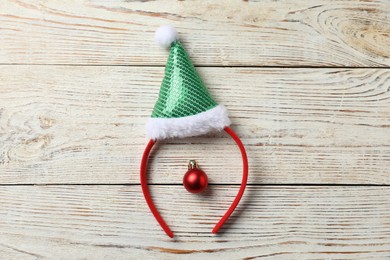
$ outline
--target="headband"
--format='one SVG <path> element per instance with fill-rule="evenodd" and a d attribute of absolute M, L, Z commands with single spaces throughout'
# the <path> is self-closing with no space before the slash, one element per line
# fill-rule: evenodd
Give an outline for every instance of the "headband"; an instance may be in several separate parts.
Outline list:
<path fill-rule="evenodd" d="M 155 105 L 150 119 L 147 124 L 147 135 L 150 139 L 144 151 L 141 162 L 140 171 L 140 180 L 143 194 L 148 205 L 155 218 L 167 235 L 172 238 L 174 235 L 158 211 L 154 204 L 148 188 L 147 179 L 147 164 L 150 152 L 155 144 L 159 141 L 170 138 L 182 138 L 202 135 L 214 131 L 220 131 L 224 130 L 236 143 L 241 153 L 243 166 L 242 179 L 240 188 L 233 202 L 226 212 L 213 229 L 212 233 L 217 233 L 234 211 L 242 197 L 246 187 L 248 176 L 248 161 L 245 148 L 237 134 L 229 127 L 230 123 L 227 110 L 224 106 L 218 104 L 211 95 L 197 72 L 184 48 L 178 39 L 176 30 L 170 26 L 161 26 L 156 32 L 155 37 L 157 42 L 163 47 L 170 48 L 170 53 L 165 70 L 165 75 L 160 90 L 159 97 Z M 198 193 L 203 191 L 208 185 L 208 179 L 206 174 L 202 171 L 194 160 L 191 160 L 188 166 L 188 170 L 183 179 L 184 186 L 190 193 Z"/>

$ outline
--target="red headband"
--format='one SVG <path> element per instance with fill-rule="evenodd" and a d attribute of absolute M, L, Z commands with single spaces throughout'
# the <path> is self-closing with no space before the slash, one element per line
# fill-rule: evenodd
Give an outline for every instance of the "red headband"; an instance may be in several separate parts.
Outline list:
<path fill-rule="evenodd" d="M 241 199 L 245 190 L 247 182 L 248 176 L 248 161 L 245 148 L 240 139 L 234 131 L 229 127 L 224 127 L 225 132 L 229 134 L 239 147 L 242 156 L 243 168 L 243 172 L 241 185 L 239 190 L 233 202 L 227 211 L 215 226 L 212 231 L 212 233 L 216 234 L 224 224 L 231 215 L 237 206 Z M 174 236 L 173 233 L 159 213 L 157 209 L 154 204 L 149 191 L 147 181 L 147 163 L 150 152 L 156 142 L 151 139 L 145 148 L 141 162 L 140 171 L 140 178 L 142 190 L 146 201 L 151 211 L 158 222 L 167 235 L 172 238 Z"/>

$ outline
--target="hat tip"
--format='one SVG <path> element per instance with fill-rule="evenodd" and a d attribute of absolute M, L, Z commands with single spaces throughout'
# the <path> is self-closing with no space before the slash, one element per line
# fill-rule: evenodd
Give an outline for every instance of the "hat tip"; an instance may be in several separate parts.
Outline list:
<path fill-rule="evenodd" d="M 176 30 L 172 26 L 168 25 L 163 25 L 158 28 L 155 33 L 155 40 L 161 47 L 168 48 L 170 47 L 172 43 L 178 39 L 178 34 Z"/>

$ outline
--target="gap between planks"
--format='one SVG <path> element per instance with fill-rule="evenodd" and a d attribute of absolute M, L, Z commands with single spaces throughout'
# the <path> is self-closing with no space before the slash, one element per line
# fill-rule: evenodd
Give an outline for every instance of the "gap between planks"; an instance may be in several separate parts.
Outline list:
<path fill-rule="evenodd" d="M 276 184 L 278 183 L 262 184 L 258 183 L 258 184 L 253 183 L 251 184 L 247 184 L 248 188 L 250 186 L 257 187 L 262 186 L 279 187 L 277 186 L 286 187 L 294 186 L 303 187 L 314 187 L 312 186 L 319 187 L 390 187 L 390 184 L 345 184 L 309 183 L 286 183 Z M 0 187 L 15 186 L 140 186 L 140 183 L 111 183 L 113 184 L 107 183 L 59 183 L 37 184 L 24 184 L 17 183 L 13 184 L 0 184 Z M 176 183 L 149 183 L 148 186 L 182 186 L 182 184 Z M 207 184 L 210 186 L 241 186 L 237 183 L 215 183 L 213 184 Z"/>
<path fill-rule="evenodd" d="M 282 69 L 286 68 L 297 69 L 376 69 L 374 70 L 381 69 L 385 70 L 390 68 L 390 66 L 377 67 L 371 66 L 366 67 L 362 66 L 319 66 L 313 65 L 315 66 L 295 65 L 282 66 L 270 65 L 216 65 L 210 64 L 212 65 L 206 65 L 200 64 L 198 65 L 194 64 L 195 67 L 200 68 L 252 68 L 259 69 L 263 68 L 268 69 L 268 68 L 273 69 Z M 73 67 L 71 66 L 80 67 L 135 67 L 158 68 L 164 68 L 165 64 L 161 65 L 157 64 L 83 64 L 51 63 L 53 64 L 35 63 L 30 64 L 28 63 L 0 63 L 0 66 L 56 66 Z"/>

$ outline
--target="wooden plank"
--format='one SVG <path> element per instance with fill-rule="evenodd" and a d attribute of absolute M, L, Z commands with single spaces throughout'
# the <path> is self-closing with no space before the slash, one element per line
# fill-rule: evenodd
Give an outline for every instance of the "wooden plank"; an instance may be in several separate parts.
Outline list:
<path fill-rule="evenodd" d="M 216 236 L 210 233 L 214 224 L 224 212 L 235 194 L 238 186 L 213 186 L 206 195 L 195 196 L 186 192 L 181 186 L 153 186 L 152 190 L 159 208 L 176 235 L 175 239 L 168 238 L 162 231 L 154 220 L 145 203 L 139 186 L 81 186 L 0 186 L 0 252 L 3 257 L 12 256 L 19 258 L 30 257 L 72 259 L 76 258 L 99 259 L 107 258 L 124 259 L 132 258 L 153 259 L 174 259 L 186 257 L 190 259 L 272 257 L 287 259 L 306 257 L 312 259 L 353 259 L 368 258 L 383 259 L 390 256 L 390 187 L 298 187 L 290 186 L 268 187 L 258 186 L 249 188 L 242 203 L 222 233 Z"/>
<path fill-rule="evenodd" d="M 381 67 L 390 65 L 390 20 L 390 3 L 386 0 L 358 1 L 341 0 L 337 1 L 328 0 L 264 1 L 163 1 L 107 1 L 103 0 L 87 1 L 69 1 L 61 3 L 55 0 L 42 1 L 8 0 L 0 2 L 0 64 L 103 64 L 164 65 L 167 56 L 166 52 L 158 48 L 153 40 L 154 29 L 163 24 L 172 24 L 177 28 L 196 65 L 290 66 L 360 66 Z"/>
<path fill-rule="evenodd" d="M 251 166 L 250 183 L 313 183 L 390 184 L 390 93 L 389 89 L 390 71 L 382 69 L 260 69 L 234 68 L 201 68 L 200 72 L 219 101 L 229 108 L 234 127 L 247 147 Z M 89 183 L 139 183 L 138 170 L 141 155 L 147 141 L 144 128 L 158 94 L 159 85 L 163 75 L 163 68 L 99 66 L 17 66 L 0 66 L 0 182 L 4 184 Z M 188 159 L 197 159 L 209 175 L 211 183 L 239 183 L 241 168 L 239 151 L 224 133 L 200 137 L 171 141 L 157 149 L 151 162 L 152 177 L 150 181 L 154 183 L 181 183 Z"/>

